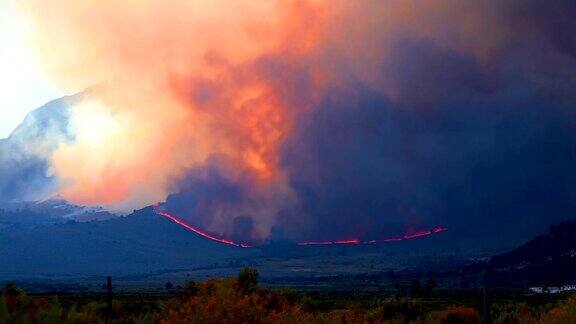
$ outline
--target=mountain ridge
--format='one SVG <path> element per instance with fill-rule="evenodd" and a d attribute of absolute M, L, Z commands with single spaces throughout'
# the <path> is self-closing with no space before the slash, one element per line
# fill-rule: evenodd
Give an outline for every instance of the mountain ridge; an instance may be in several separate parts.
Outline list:
<path fill-rule="evenodd" d="M 229 257 L 250 253 L 245 250 L 227 247 L 193 235 L 185 229 L 155 214 L 150 206 L 129 215 L 101 221 L 52 223 L 43 223 L 30 226 L 13 226 L 0 228 L 0 260 L 7 260 L 0 269 L 0 274 L 4 279 L 23 276 L 35 276 L 41 273 L 94 275 L 103 273 L 122 274 L 144 273 L 169 268 L 195 267 L 225 260 Z"/>
<path fill-rule="evenodd" d="M 538 285 L 560 285 L 570 283 L 576 283 L 576 220 L 567 220 L 558 224 L 550 226 L 547 233 L 540 235 L 512 250 L 492 257 L 487 263 L 472 267 L 485 271 L 486 283 L 491 286 L 515 286 Z"/>

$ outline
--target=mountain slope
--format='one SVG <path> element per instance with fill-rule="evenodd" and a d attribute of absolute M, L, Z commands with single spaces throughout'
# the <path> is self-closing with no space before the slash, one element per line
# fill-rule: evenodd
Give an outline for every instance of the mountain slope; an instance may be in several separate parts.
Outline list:
<path fill-rule="evenodd" d="M 495 286 L 535 284 L 546 285 L 558 285 L 567 283 L 576 282 L 576 221 L 566 221 L 560 224 L 550 226 L 548 233 L 537 237 L 523 245 L 509 252 L 492 257 L 486 265 L 486 278 L 488 283 Z"/>
<path fill-rule="evenodd" d="M 226 260 L 230 257 L 240 257 L 252 252 L 245 250 L 225 246 L 199 237 L 170 221 L 155 214 L 150 207 L 129 215 L 109 220 L 79 223 L 74 222 L 26 227 L 19 226 L 0 229 L 0 260 L 3 260 L 0 273 L 3 278 L 31 277 L 41 274 L 77 274 L 88 275 L 142 273 L 167 269 L 203 266 Z"/>
<path fill-rule="evenodd" d="M 0 140 L 0 202 L 4 202 L 16 200 L 37 200 L 47 193 L 54 184 L 54 179 L 49 174 L 49 166 L 46 158 L 58 147 L 59 143 L 65 142 L 73 139 L 68 127 L 69 121 L 69 108 L 83 98 L 83 93 L 72 96 L 65 97 L 52 101 L 28 114 L 25 119 L 8 138 Z"/>
<path fill-rule="evenodd" d="M 108 212 L 101 207 L 88 207 L 73 204 L 59 197 L 36 202 L 17 202 L 5 203 L 0 209 L 0 223 L 8 224 L 16 224 L 29 223 L 33 224 L 42 222 L 48 220 L 52 223 L 60 223 L 71 220 L 82 222 L 97 220 L 106 220 L 118 217 L 118 215 Z"/>

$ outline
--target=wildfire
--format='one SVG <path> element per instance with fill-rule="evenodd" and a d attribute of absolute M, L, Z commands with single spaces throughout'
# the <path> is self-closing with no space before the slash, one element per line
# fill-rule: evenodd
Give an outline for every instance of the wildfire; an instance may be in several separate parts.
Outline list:
<path fill-rule="evenodd" d="M 297 245 L 301 246 L 324 245 L 364 245 L 395 242 L 409 240 L 426 237 L 434 234 L 438 234 L 447 231 L 448 229 L 444 227 L 435 227 L 429 230 L 424 230 L 412 233 L 407 233 L 401 236 L 395 237 L 390 237 L 378 240 L 371 240 L 363 241 L 359 239 L 348 239 L 328 241 L 305 241 L 297 242 Z M 242 248 L 252 248 L 253 245 L 234 241 L 213 235 L 202 230 L 187 223 L 181 219 L 165 211 L 160 210 L 156 205 L 154 211 L 159 215 L 166 218 L 183 227 L 203 237 L 216 242 Z"/>
<path fill-rule="evenodd" d="M 302 246 L 311 245 L 357 245 L 362 244 L 366 245 L 369 244 L 386 243 L 402 241 L 425 237 L 435 234 L 441 233 L 447 231 L 447 228 L 443 227 L 435 227 L 429 230 L 424 230 L 409 234 L 405 234 L 401 236 L 397 237 L 392 237 L 386 238 L 379 240 L 372 240 L 362 241 L 358 239 L 341 240 L 331 241 L 308 241 L 298 242 L 297 244 Z"/>
<path fill-rule="evenodd" d="M 230 240 L 212 235 L 183 221 L 175 216 L 172 215 L 164 211 L 160 211 L 156 206 L 154 209 L 157 214 L 164 217 L 185 228 L 197 234 L 210 240 L 225 244 L 243 248 L 251 248 L 252 246 L 248 244 L 235 242 Z"/>

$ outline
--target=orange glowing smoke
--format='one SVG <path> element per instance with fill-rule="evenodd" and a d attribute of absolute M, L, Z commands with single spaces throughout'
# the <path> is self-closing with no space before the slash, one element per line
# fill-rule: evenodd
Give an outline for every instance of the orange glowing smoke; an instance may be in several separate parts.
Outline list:
<path fill-rule="evenodd" d="M 278 167 L 278 148 L 291 129 L 293 118 L 288 102 L 275 82 L 259 70 L 259 61 L 268 56 L 278 56 L 288 65 L 298 64 L 315 51 L 324 25 L 330 14 L 325 1 L 198 1 L 180 0 L 167 2 L 102 0 L 88 1 L 63 0 L 50 2 L 30 0 L 23 3 L 21 7 L 32 23 L 33 34 L 40 58 L 63 89 L 74 93 L 93 86 L 86 100 L 73 110 L 72 126 L 77 136 L 73 143 L 62 145 L 52 157 L 52 170 L 61 181 L 62 195 L 70 200 L 84 204 L 102 204 L 119 209 L 130 209 L 163 200 L 170 192 L 170 183 L 188 169 L 201 164 L 212 154 L 224 154 L 234 159 L 238 169 L 255 173 L 260 181 L 279 181 L 283 176 Z M 322 80 L 321 71 L 313 71 L 319 84 Z"/>
<path fill-rule="evenodd" d="M 73 109 L 71 125 L 76 135 L 75 141 L 61 145 L 50 158 L 52 171 L 60 181 L 60 194 L 72 201 L 83 204 L 103 204 L 112 209 L 129 210 L 162 201 L 175 190 L 172 184 L 193 167 L 200 166 L 211 156 L 221 154 L 231 159 L 238 176 L 250 172 L 262 185 L 261 191 L 275 198 L 248 210 L 255 220 L 259 238 L 265 238 L 280 207 L 277 203 L 290 204 L 294 198 L 279 163 L 279 149 L 291 132 L 298 114 L 313 109 L 326 90 L 354 82 L 366 84 L 395 101 L 418 101 L 412 93 L 408 95 L 385 73 L 390 44 L 398 32 L 411 32 L 414 37 L 433 38 L 442 47 L 470 52 L 480 59 L 486 59 L 499 42 L 479 27 L 477 11 L 483 6 L 445 0 L 426 2 L 411 0 L 374 1 L 314 0 L 183 0 L 161 1 L 131 0 L 21 0 L 21 10 L 31 23 L 32 41 L 47 70 L 65 91 L 72 93 L 90 88 L 85 100 Z M 304 92 L 291 90 L 301 82 L 291 76 L 294 71 L 306 71 L 309 81 Z M 443 39 L 441 28 L 449 20 L 452 32 L 465 35 Z M 226 223 L 226 211 L 223 207 L 219 214 L 213 216 L 215 229 Z"/>

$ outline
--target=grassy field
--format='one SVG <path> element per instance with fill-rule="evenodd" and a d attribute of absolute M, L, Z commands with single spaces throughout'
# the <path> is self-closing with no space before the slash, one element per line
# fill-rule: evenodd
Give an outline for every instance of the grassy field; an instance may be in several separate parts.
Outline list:
<path fill-rule="evenodd" d="M 524 289 L 509 289 L 451 288 L 440 286 L 423 286 L 414 278 L 406 289 L 348 289 L 340 283 L 340 289 L 299 290 L 258 285 L 258 271 L 243 269 L 237 277 L 191 281 L 182 287 L 172 286 L 154 291 L 114 291 L 112 297 L 112 307 L 108 308 L 106 291 L 81 293 L 51 292 L 27 294 L 10 284 L 2 290 L 0 301 L 0 323 L 97 323 L 101 322 L 124 323 L 178 323 L 185 321 L 192 323 L 235 323 L 239 322 L 262 323 L 302 322 L 309 323 L 479 323 L 485 315 L 494 323 L 568 323 L 576 317 L 576 299 L 566 294 L 540 295 L 528 295 Z"/>

